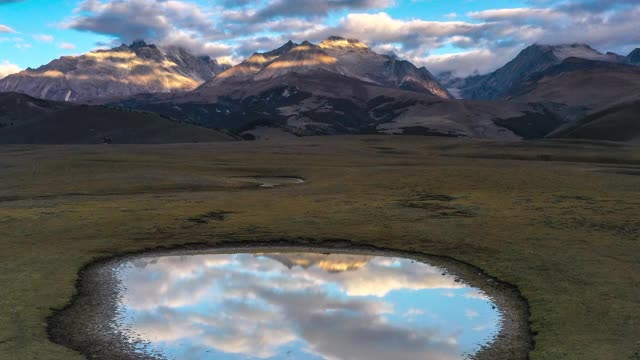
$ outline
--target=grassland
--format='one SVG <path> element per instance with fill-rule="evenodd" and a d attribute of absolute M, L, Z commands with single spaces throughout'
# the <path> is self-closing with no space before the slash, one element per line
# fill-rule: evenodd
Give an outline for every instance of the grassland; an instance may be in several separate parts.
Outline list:
<path fill-rule="evenodd" d="M 47 340 L 46 317 L 72 298 L 78 270 L 93 259 L 124 252 L 189 243 L 283 239 L 348 239 L 356 243 L 449 256 L 482 268 L 491 275 L 518 286 L 529 303 L 536 344 L 531 359 L 640 359 L 640 147 L 615 143 L 551 142 L 498 143 L 449 139 L 380 136 L 376 137 L 322 137 L 280 142 L 241 142 L 185 145 L 107 146 L 0 146 L 0 340 L 0 359 L 78 359 L 82 356 Z M 232 176 L 283 175 L 305 177 L 306 184 L 264 190 Z"/>

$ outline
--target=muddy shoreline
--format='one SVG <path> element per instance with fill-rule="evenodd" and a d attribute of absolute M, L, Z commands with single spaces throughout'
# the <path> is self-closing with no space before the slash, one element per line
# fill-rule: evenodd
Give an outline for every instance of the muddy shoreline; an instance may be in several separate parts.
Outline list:
<path fill-rule="evenodd" d="M 118 318 L 117 309 L 119 284 L 113 271 L 120 263 L 144 256 L 195 254 L 210 253 L 311 251 L 321 253 L 326 252 L 394 256 L 416 260 L 443 269 L 447 274 L 454 275 L 467 285 L 480 289 L 491 298 L 501 314 L 501 329 L 493 341 L 469 359 L 476 360 L 502 359 L 507 360 L 527 360 L 535 345 L 529 321 L 530 314 L 529 305 L 516 286 L 487 275 L 484 271 L 472 265 L 444 256 L 437 256 L 411 251 L 396 250 L 360 244 L 345 240 L 284 239 L 268 241 L 225 241 L 214 244 L 198 243 L 169 247 L 160 247 L 134 252 L 117 254 L 92 261 L 81 269 L 76 284 L 76 292 L 67 305 L 60 309 L 55 309 L 53 314 L 47 318 L 47 333 L 51 341 L 79 352 L 89 359 L 113 359 L 132 360 L 163 359 L 161 355 L 143 354 L 135 350 L 145 345 L 141 339 L 132 339 L 117 329 L 114 319 Z"/>

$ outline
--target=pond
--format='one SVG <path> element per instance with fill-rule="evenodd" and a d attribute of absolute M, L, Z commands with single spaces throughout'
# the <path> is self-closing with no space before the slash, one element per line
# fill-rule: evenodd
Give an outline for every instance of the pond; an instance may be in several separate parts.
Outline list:
<path fill-rule="evenodd" d="M 441 268 L 406 258 L 368 254 L 273 251 L 260 252 L 175 254 L 132 257 L 121 262 L 111 268 L 116 279 L 118 294 L 115 304 L 116 320 L 112 326 L 135 345 L 133 351 L 150 357 L 184 359 L 300 359 L 304 360 L 329 359 L 369 360 L 384 359 L 436 359 L 445 360 L 464 359 L 492 342 L 501 329 L 501 315 L 493 301 L 480 290 L 467 285 Z"/>
<path fill-rule="evenodd" d="M 263 188 L 272 188 L 280 186 L 291 185 L 303 184 L 305 181 L 302 179 L 297 177 L 275 176 L 248 176 L 246 177 L 234 177 L 233 179 L 245 182 L 248 182 L 257 184 Z"/>

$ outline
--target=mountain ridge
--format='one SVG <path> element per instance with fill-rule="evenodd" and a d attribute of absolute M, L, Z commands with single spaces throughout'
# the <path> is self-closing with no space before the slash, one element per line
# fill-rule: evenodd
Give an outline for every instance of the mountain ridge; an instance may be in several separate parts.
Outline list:
<path fill-rule="evenodd" d="M 186 49 L 174 46 L 165 48 L 161 48 L 143 41 L 135 41 L 130 45 L 123 45 L 107 50 L 98 50 L 78 56 L 63 56 L 35 69 L 29 68 L 16 74 L 10 75 L 0 80 L 0 92 L 17 92 L 48 100 L 80 102 L 106 97 L 130 96 L 140 93 L 152 93 L 189 91 L 228 68 L 207 56 L 195 56 Z"/>
<path fill-rule="evenodd" d="M 262 53 L 255 53 L 240 63 L 201 85 L 197 90 L 202 92 L 209 88 L 214 88 L 240 82 L 257 81 L 277 78 L 291 72 L 308 73 L 323 70 L 379 85 L 384 86 L 431 94 L 443 98 L 452 99 L 452 96 L 425 67 L 419 68 L 407 61 L 376 53 L 365 44 L 355 39 L 347 39 L 337 36 L 332 36 L 316 45 L 306 41 L 299 44 L 290 41 L 273 51 Z"/>
<path fill-rule="evenodd" d="M 580 58 L 588 60 L 621 63 L 625 62 L 625 57 L 614 53 L 608 53 L 604 54 L 594 49 L 590 45 L 576 43 L 555 45 L 539 44 L 533 44 L 522 50 L 516 57 L 500 68 L 489 74 L 472 76 L 463 80 L 456 80 L 455 84 L 458 88 L 461 98 L 483 100 L 492 100 L 510 96 L 513 89 L 517 87 L 531 75 L 559 64 L 569 58 Z M 450 80 L 452 84 L 455 82 Z"/>

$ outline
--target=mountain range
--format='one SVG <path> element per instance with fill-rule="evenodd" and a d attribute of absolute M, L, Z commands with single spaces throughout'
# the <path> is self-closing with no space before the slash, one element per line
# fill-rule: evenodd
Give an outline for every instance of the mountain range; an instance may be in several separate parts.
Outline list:
<path fill-rule="evenodd" d="M 28 69 L 0 80 L 0 92 L 17 92 L 48 100 L 80 102 L 104 98 L 129 96 L 141 93 L 155 93 L 189 91 L 229 68 L 229 65 L 221 64 L 207 56 L 196 56 L 181 47 L 162 48 L 147 44 L 143 41 L 137 41 L 128 46 L 124 45 L 108 50 L 94 51 L 81 56 L 68 56 L 62 57 L 36 69 Z"/>
<path fill-rule="evenodd" d="M 306 41 L 299 44 L 290 41 L 269 52 L 255 53 L 237 65 L 227 66 L 177 47 L 163 48 L 140 41 L 108 50 L 102 50 L 75 57 L 63 57 L 37 69 L 30 69 L 0 80 L 0 91 L 15 91 L 48 100 L 108 106 L 110 110 L 129 109 L 136 113 L 152 113 L 181 124 L 189 123 L 199 128 L 224 129 L 244 138 L 252 139 L 276 132 L 299 135 L 362 134 L 407 134 L 499 139 L 529 139 L 587 134 L 574 127 L 588 128 L 605 123 L 612 127 L 629 125 L 629 111 L 640 98 L 640 48 L 626 56 L 600 52 L 587 45 L 531 45 L 503 67 L 489 74 L 458 78 L 449 73 L 440 74 L 437 79 L 427 69 L 390 55 L 378 54 L 360 41 L 333 36 L 317 44 Z M 591 116 L 607 118 L 595 122 Z"/>
<path fill-rule="evenodd" d="M 534 44 L 521 51 L 513 60 L 497 70 L 489 74 L 472 76 L 466 79 L 452 78 L 450 73 L 443 73 L 441 79 L 447 82 L 448 86 L 455 88 L 462 98 L 484 100 L 490 100 L 508 97 L 518 91 L 524 81 L 532 75 L 546 70 L 554 66 L 559 65 L 568 59 L 575 58 L 591 61 L 604 62 L 619 64 L 630 64 L 634 65 L 640 63 L 640 49 L 637 49 L 626 57 L 612 53 L 602 53 L 585 44 L 555 45 L 548 45 Z"/>

